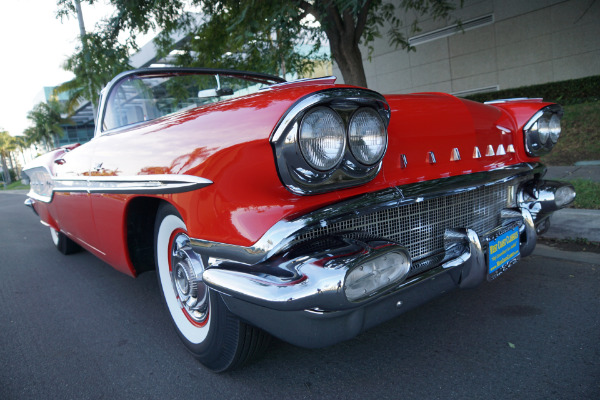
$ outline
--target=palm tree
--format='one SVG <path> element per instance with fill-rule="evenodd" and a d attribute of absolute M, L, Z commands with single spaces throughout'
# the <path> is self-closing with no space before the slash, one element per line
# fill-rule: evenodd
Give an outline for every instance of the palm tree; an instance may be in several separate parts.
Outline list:
<path fill-rule="evenodd" d="M 25 158 L 25 150 L 30 148 L 32 144 L 32 143 L 27 136 L 16 136 L 14 137 L 16 146 L 19 151 L 20 152 L 23 159 L 23 163 L 26 163 L 27 161 Z"/>
<path fill-rule="evenodd" d="M 43 143 L 48 151 L 54 147 L 54 140 L 56 136 L 62 136 L 64 131 L 60 124 L 70 123 L 69 118 L 63 118 L 61 114 L 63 107 L 57 100 L 52 99 L 47 102 L 43 102 L 39 103 L 28 113 L 27 118 L 33 122 L 33 126 L 25 130 L 25 135 L 33 143 Z"/>
<path fill-rule="evenodd" d="M 6 162 L 7 156 L 10 160 L 10 152 L 15 151 L 16 147 L 15 139 L 6 131 L 0 131 L 0 155 L 4 177 L 3 178 L 5 188 L 7 184 L 11 183 L 10 173 Z"/>

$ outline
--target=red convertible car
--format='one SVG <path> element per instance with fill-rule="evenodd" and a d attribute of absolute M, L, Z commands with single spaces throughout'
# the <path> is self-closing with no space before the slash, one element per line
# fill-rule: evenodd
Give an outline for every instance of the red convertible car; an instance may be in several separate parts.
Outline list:
<path fill-rule="evenodd" d="M 222 371 L 238 367 L 265 348 L 270 334 L 301 347 L 322 347 L 342 341 L 452 289 L 473 287 L 486 280 L 493 280 L 534 249 L 538 232 L 546 228 L 552 212 L 570 203 L 576 195 L 571 185 L 545 179 L 539 156 L 551 150 L 560 136 L 561 106 L 536 99 L 512 99 L 483 104 L 440 93 L 385 95 L 363 88 L 335 84 L 335 77 L 286 82 L 275 76 L 237 71 L 179 68 L 158 68 L 129 71 L 118 76 L 102 91 L 94 139 L 83 145 L 57 149 L 34 160 L 26 169 L 32 185 L 26 202 L 49 228 L 53 242 L 65 255 L 82 247 L 131 277 L 155 269 L 161 291 L 179 337 L 191 352 L 211 370 Z"/>

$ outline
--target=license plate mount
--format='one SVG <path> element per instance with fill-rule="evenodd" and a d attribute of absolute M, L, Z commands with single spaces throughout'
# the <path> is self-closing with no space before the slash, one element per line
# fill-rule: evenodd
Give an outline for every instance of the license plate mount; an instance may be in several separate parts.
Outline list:
<path fill-rule="evenodd" d="M 487 280 L 490 281 L 494 279 L 504 272 L 519 260 L 520 256 L 519 247 L 520 249 L 519 232 L 519 227 L 514 227 L 489 242 L 488 251 L 488 271 Z"/>

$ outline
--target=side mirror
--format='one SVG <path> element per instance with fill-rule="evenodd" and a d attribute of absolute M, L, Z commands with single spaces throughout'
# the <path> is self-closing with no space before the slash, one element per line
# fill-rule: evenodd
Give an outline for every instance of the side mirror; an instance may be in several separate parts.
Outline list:
<path fill-rule="evenodd" d="M 200 90 L 198 93 L 197 97 L 200 98 L 206 98 L 215 97 L 219 96 L 219 95 L 216 89 L 208 89 L 204 90 Z"/>
<path fill-rule="evenodd" d="M 223 87 L 219 89 L 218 88 L 216 92 L 218 96 L 224 96 L 233 95 L 234 93 L 233 89 L 229 87 Z"/>

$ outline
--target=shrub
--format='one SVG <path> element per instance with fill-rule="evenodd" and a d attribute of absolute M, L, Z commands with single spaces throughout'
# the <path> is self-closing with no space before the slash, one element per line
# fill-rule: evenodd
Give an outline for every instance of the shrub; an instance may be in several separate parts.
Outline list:
<path fill-rule="evenodd" d="M 545 101 L 556 102 L 562 105 L 577 104 L 587 102 L 596 102 L 600 100 L 600 75 L 584 78 L 534 85 L 502 90 L 494 92 L 483 93 L 466 96 L 467 99 L 482 102 L 506 98 L 518 98 L 522 97 L 537 98 L 543 98 Z"/>

